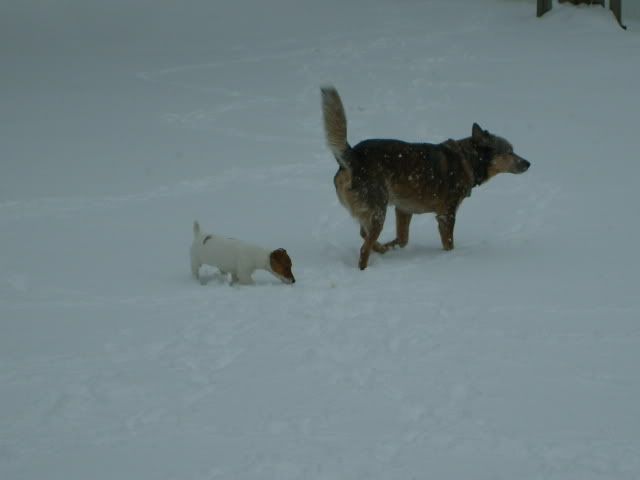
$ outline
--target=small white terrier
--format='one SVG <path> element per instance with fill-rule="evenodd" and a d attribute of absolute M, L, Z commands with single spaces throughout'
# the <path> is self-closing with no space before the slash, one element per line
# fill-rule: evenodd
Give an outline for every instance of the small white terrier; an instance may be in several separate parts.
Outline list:
<path fill-rule="evenodd" d="M 194 277 L 200 281 L 199 272 L 201 265 L 217 267 L 222 274 L 232 273 L 232 283 L 247 284 L 253 284 L 252 273 L 258 269 L 266 270 L 285 283 L 291 284 L 296 282 L 291 270 L 292 262 L 285 249 L 279 249 L 271 251 L 255 246 L 247 244 L 235 239 L 226 238 L 211 234 L 205 234 L 201 232 L 199 224 L 196 220 L 193 225 L 194 239 L 190 250 L 191 264 L 191 270 Z"/>

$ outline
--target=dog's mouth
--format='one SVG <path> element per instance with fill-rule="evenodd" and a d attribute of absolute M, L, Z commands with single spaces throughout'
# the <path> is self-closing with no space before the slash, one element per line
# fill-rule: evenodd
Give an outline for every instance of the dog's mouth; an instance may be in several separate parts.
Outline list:
<path fill-rule="evenodd" d="M 278 274 L 275 275 L 284 283 L 287 284 L 294 284 L 295 282 L 295 278 L 293 275 L 290 277 L 283 276 Z"/>

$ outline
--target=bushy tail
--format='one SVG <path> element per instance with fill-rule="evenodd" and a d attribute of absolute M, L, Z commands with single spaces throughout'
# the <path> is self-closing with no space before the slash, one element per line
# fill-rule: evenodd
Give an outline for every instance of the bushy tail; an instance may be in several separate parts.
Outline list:
<path fill-rule="evenodd" d="M 335 87 L 331 86 L 321 87 L 322 99 L 322 107 L 325 132 L 327 144 L 338 162 L 343 167 L 349 169 L 349 155 L 350 147 L 347 141 L 347 123 L 343 105 L 340 97 Z"/>
<path fill-rule="evenodd" d="M 194 221 L 193 225 L 193 229 L 194 237 L 195 237 L 199 236 L 201 231 L 200 228 L 198 221 Z"/>

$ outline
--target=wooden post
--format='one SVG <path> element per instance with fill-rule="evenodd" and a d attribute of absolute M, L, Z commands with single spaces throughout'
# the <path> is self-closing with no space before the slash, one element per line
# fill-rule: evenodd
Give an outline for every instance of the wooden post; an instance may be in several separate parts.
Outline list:
<path fill-rule="evenodd" d="M 628 28 L 626 26 L 622 24 L 621 15 L 622 15 L 621 6 L 621 0 L 610 0 L 609 4 L 610 8 L 617 20 L 619 24 L 623 29 L 624 29 Z"/>
<path fill-rule="evenodd" d="M 541 17 L 541 16 L 552 8 L 552 0 L 537 0 L 537 17 Z"/>

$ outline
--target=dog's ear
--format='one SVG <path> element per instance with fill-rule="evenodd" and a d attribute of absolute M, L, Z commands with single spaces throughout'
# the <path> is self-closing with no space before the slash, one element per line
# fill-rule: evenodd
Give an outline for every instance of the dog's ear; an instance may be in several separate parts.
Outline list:
<path fill-rule="evenodd" d="M 270 257 L 272 261 L 280 262 L 281 263 L 285 265 L 289 265 L 289 267 L 292 263 L 290 258 L 286 250 L 282 248 L 278 248 L 271 253 Z"/>
<path fill-rule="evenodd" d="M 480 140 L 484 137 L 485 137 L 487 132 L 486 132 L 476 123 L 474 123 L 472 127 L 472 138 L 475 140 Z"/>

